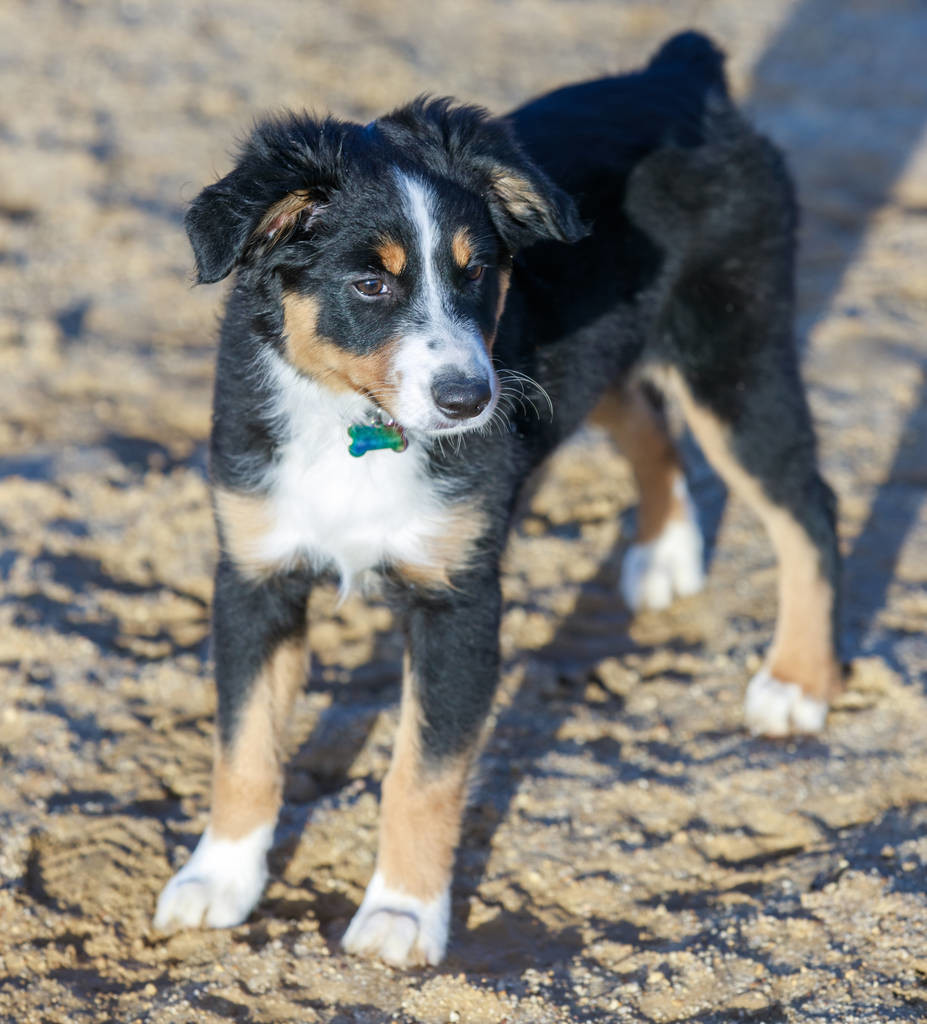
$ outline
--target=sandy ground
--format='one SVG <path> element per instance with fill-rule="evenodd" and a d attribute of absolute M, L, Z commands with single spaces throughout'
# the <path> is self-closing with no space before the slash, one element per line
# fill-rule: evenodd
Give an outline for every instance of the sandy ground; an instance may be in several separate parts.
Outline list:
<path fill-rule="evenodd" d="M 927 1020 L 927 501 L 927 136 L 927 9 L 917 0 L 777 0 L 634 3 L 574 0 L 389 4 L 384 0 L 237 2 L 6 0 L 0 7 L 0 649 L 0 1020 L 15 1022 L 475 1022 L 647 1021 L 870 1022 Z M 665 613 L 629 621 L 615 590 L 634 497 L 625 462 L 591 431 L 559 454 L 511 544 L 506 581 L 503 688 L 457 865 L 451 953 L 441 968 L 408 974 L 343 956 L 337 943 L 373 867 L 377 794 L 390 747 L 400 649 L 385 608 L 356 599 L 336 610 L 331 591 L 315 595 L 313 679 L 295 712 L 287 799 L 266 897 L 247 924 L 229 931 L 156 936 L 149 924 L 157 891 L 190 850 L 204 823 L 214 701 L 206 641 L 214 546 L 203 470 L 218 289 L 190 289 L 190 260 L 180 221 L 186 201 L 227 167 L 230 144 L 260 111 L 290 104 L 364 119 L 423 90 L 457 94 L 502 110 L 552 85 L 634 65 L 668 33 L 692 23 L 713 32 L 729 51 L 732 82 L 759 122 L 788 152 L 804 201 L 800 331 L 826 471 L 842 498 L 840 525 L 847 561 L 843 638 L 852 678 L 822 737 L 778 744 L 749 738 L 741 727 L 742 690 L 772 631 L 775 569 L 762 531 L 690 449 L 691 484 L 714 547 L 707 591 Z"/>

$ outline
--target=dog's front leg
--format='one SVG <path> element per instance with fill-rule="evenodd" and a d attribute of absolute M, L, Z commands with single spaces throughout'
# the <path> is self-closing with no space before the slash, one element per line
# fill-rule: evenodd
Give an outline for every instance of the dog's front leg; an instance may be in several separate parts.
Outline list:
<path fill-rule="evenodd" d="M 159 898 L 154 925 L 163 930 L 186 926 L 229 927 L 245 920 L 261 896 L 267 878 L 266 855 L 270 847 L 282 797 L 281 749 L 287 716 L 294 696 L 307 677 L 306 608 L 309 582 L 294 575 L 282 575 L 259 581 L 246 578 L 224 557 L 217 567 L 213 614 L 218 709 L 211 809 L 208 826 L 187 863 L 168 883 Z"/>
<path fill-rule="evenodd" d="M 470 773 L 498 676 L 498 637 L 500 597 L 497 573 L 482 572 L 455 579 L 455 589 L 411 598 L 407 612 L 407 644 L 400 719 L 391 765 L 383 783 L 379 845 L 376 869 L 363 900 L 342 942 L 347 952 L 376 955 L 395 965 L 437 964 L 444 956 L 449 930 L 451 877 Z"/>

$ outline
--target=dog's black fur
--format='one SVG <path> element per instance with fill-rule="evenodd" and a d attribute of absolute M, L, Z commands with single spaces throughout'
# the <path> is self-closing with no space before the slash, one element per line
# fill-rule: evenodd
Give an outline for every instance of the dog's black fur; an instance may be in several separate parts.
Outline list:
<path fill-rule="evenodd" d="M 446 586 L 421 584 L 388 560 L 375 567 L 405 625 L 417 701 L 423 771 L 432 772 L 472 748 L 491 703 L 498 673 L 499 563 L 520 486 L 551 450 L 576 429 L 609 387 L 651 367 L 671 367 L 695 402 L 727 429 L 732 454 L 771 504 L 798 523 L 818 553 L 820 576 L 836 590 L 838 568 L 833 499 L 816 468 L 815 443 L 792 335 L 796 204 L 781 154 L 744 122 L 727 97 L 720 53 L 704 37 L 689 32 L 673 39 L 639 72 L 561 89 L 521 107 L 504 120 L 445 100 L 419 100 L 367 126 L 291 115 L 257 125 L 231 174 L 196 198 L 186 219 L 201 282 L 214 282 L 237 270 L 221 332 L 211 444 L 211 474 L 217 488 L 259 494 L 283 444 L 278 420 L 268 414 L 278 386 L 269 376 L 247 372 L 262 349 L 286 352 L 284 295 L 309 296 L 318 312 L 316 331 L 352 357 L 374 355 L 406 329 L 416 272 L 414 240 L 408 240 L 397 172 L 428 181 L 436 222 L 465 222 L 473 245 L 471 265 L 455 268 L 446 252 L 438 269 L 452 314 L 494 339 L 494 364 L 529 376 L 551 396 L 553 415 L 529 402 L 511 406 L 502 430 L 461 432 L 443 444 L 438 431 L 408 429 L 410 445 L 424 452 L 429 484 L 450 503 L 475 496 L 484 521 L 464 565 L 454 565 Z M 219 516 L 221 558 L 216 577 L 214 624 L 221 744 L 231 748 L 260 668 L 282 641 L 303 633 L 307 591 L 326 566 L 310 559 L 255 578 L 238 564 Z M 369 297 L 345 286 L 369 265 L 371 229 L 402 242 L 410 264 L 391 276 L 377 266 L 366 288 L 386 279 L 389 295 Z M 295 194 L 298 210 L 268 221 L 268 211 Z M 508 273 L 512 280 L 498 325 L 496 317 Z M 365 458 L 408 459 L 410 454 L 379 453 Z"/>

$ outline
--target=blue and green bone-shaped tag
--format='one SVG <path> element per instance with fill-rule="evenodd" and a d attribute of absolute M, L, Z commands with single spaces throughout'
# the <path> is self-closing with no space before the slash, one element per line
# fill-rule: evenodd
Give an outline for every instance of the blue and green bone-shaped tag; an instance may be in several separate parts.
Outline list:
<path fill-rule="evenodd" d="M 350 455 L 359 457 L 370 451 L 385 449 L 390 449 L 396 452 L 402 452 L 407 448 L 408 442 L 400 425 L 393 422 L 366 425 L 362 424 L 355 424 L 348 427 L 348 432 L 351 442 L 348 450 Z"/>

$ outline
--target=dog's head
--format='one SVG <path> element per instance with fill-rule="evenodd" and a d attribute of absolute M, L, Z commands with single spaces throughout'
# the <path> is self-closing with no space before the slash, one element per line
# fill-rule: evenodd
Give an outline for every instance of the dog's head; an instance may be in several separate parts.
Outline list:
<path fill-rule="evenodd" d="M 282 352 L 295 368 L 327 387 L 361 393 L 406 429 L 431 433 L 457 432 L 486 424 L 499 395 L 490 355 L 508 287 L 512 257 L 519 248 L 541 240 L 576 241 L 584 232 L 571 199 L 552 184 L 521 150 L 506 124 L 478 108 L 422 99 L 364 127 L 330 119 L 322 121 L 294 115 L 260 124 L 244 146 L 235 170 L 197 196 L 185 218 L 201 283 L 219 281 L 238 266 L 243 284 L 255 279 L 276 284 L 283 312 Z"/>

